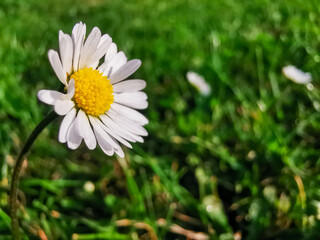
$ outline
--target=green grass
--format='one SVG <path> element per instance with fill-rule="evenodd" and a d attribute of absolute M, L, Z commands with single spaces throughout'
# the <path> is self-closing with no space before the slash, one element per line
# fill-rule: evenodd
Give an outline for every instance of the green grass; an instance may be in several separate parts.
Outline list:
<path fill-rule="evenodd" d="M 8 200 L 8 186 L 13 168 L 12 164 L 28 135 L 51 108 L 37 101 L 36 92 L 41 89 L 59 89 L 59 83 L 47 59 L 47 50 L 58 48 L 58 29 L 70 34 L 73 24 L 81 20 L 86 23 L 89 30 L 97 26 L 104 32 L 109 34 L 129 59 L 138 58 L 144 63 L 134 77 L 146 80 L 150 107 L 144 112 L 150 122 L 146 127 L 149 133 L 143 144 L 134 144 L 132 151 L 126 148 L 126 160 L 105 156 L 99 148 L 91 152 L 84 145 L 74 152 L 56 140 L 60 121 L 56 121 L 44 131 L 36 142 L 27 158 L 27 166 L 23 171 L 20 181 L 22 209 L 20 217 L 25 239 L 37 239 L 40 228 L 49 239 L 109 239 L 149 239 L 147 231 L 137 223 L 149 224 L 159 239 L 187 239 L 175 233 L 169 228 L 176 224 L 185 229 L 204 233 L 211 239 L 230 240 L 236 232 L 244 239 L 320 239 L 320 233 L 320 156 L 320 96 L 319 87 L 320 67 L 320 8 L 317 0 L 261 0 L 247 1 L 225 0 L 176 0 L 168 1 L 146 0 L 89 0 L 45 0 L 1 0 L 0 5 L 0 200 L 0 239 L 10 239 L 10 222 Z M 311 91 L 284 78 L 281 73 L 282 66 L 292 64 L 312 74 L 314 89 Z M 189 70 L 199 72 L 211 86 L 212 92 L 209 97 L 203 97 L 188 83 L 185 76 Z M 95 184 L 95 192 L 87 192 L 83 185 L 89 181 Z M 117 220 L 130 219 L 128 226 L 117 226 Z M 161 219 L 166 219 L 166 227 L 160 224 Z"/>

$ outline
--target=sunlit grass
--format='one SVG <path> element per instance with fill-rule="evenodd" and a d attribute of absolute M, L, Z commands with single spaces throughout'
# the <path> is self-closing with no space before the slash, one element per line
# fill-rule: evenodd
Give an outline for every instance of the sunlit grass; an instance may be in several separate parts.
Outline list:
<path fill-rule="evenodd" d="M 161 239 L 186 239 L 174 231 L 175 223 L 183 229 L 202 233 L 213 239 L 232 239 L 236 233 L 244 239 L 316 239 L 320 237 L 319 226 L 320 181 L 319 177 L 320 101 L 319 97 L 320 23 L 318 18 L 320 11 L 317 1 L 282 1 L 258 0 L 245 2 L 232 0 L 220 1 L 157 1 L 153 0 L 133 1 L 75 1 L 26 1 L 1 0 L 0 5 L 0 159 L 0 235 L 10 236 L 7 190 L 14 160 L 27 136 L 46 113 L 47 109 L 37 102 L 36 93 L 39 89 L 56 87 L 56 78 L 47 59 L 47 49 L 57 48 L 57 31 L 70 32 L 74 24 L 80 20 L 87 23 L 89 29 L 95 26 L 108 33 L 129 58 L 139 58 L 144 63 L 134 77 L 146 80 L 150 106 L 145 113 L 151 122 L 147 126 L 149 135 L 144 144 L 136 144 L 124 160 L 106 157 L 99 149 L 89 153 L 85 147 L 71 152 L 57 141 L 58 121 L 49 127 L 39 138 L 29 156 L 21 178 L 22 226 L 29 239 L 43 233 L 50 239 L 128 239 L 148 239 L 152 231 Z M 313 75 L 313 90 L 285 79 L 281 73 L 281 68 L 290 63 Z M 212 92 L 209 97 L 201 96 L 186 80 L 187 71 L 194 71 L 202 75 L 211 86 Z M 84 184 L 90 180 L 95 186 L 94 192 L 85 191 Z"/>

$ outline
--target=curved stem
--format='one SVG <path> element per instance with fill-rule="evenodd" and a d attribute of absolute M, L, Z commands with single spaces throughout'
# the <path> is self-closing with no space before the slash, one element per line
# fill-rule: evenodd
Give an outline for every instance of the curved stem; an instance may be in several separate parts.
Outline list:
<path fill-rule="evenodd" d="M 11 218 L 12 234 L 13 240 L 18 240 L 20 239 L 19 228 L 19 222 L 17 216 L 18 203 L 17 202 L 17 194 L 19 182 L 19 177 L 23 162 L 25 158 L 25 155 L 31 147 L 33 143 L 44 128 L 50 124 L 54 119 L 58 117 L 58 115 L 53 111 L 52 111 L 39 123 L 30 135 L 23 147 L 20 153 L 16 162 L 12 177 L 11 186 L 10 198 L 11 214 Z"/>

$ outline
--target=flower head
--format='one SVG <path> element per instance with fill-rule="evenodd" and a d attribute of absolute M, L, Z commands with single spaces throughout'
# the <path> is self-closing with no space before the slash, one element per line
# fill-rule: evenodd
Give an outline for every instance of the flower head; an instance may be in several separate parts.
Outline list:
<path fill-rule="evenodd" d="M 312 77 L 310 73 L 306 73 L 295 67 L 295 66 L 290 65 L 288 66 L 284 66 L 282 70 L 285 77 L 289 79 L 298 84 L 302 84 L 306 85 L 312 81 Z"/>
<path fill-rule="evenodd" d="M 210 87 L 203 77 L 198 74 L 194 72 L 189 71 L 186 76 L 188 80 L 202 95 L 207 96 L 211 93 L 211 89 Z"/>
<path fill-rule="evenodd" d="M 123 151 L 119 143 L 131 148 L 130 142 L 143 142 L 142 136 L 147 136 L 147 132 L 143 126 L 148 123 L 148 119 L 134 109 L 144 109 L 148 107 L 147 96 L 142 90 L 146 85 L 146 81 L 137 79 L 125 80 L 140 67 L 141 61 L 137 59 L 128 61 L 123 51 L 118 52 L 117 47 L 108 34 L 102 35 L 100 30 L 95 26 L 85 41 L 86 25 L 81 22 L 74 26 L 71 36 L 59 31 L 59 53 L 53 50 L 49 50 L 48 55 L 51 65 L 58 78 L 65 86 L 65 93 L 52 90 L 40 90 L 37 97 L 46 104 L 53 105 L 56 113 L 64 117 L 59 130 L 59 141 L 67 144 L 70 149 L 77 149 L 83 140 L 89 149 L 94 149 L 98 143 L 103 151 L 110 156 L 115 153 L 124 158 Z M 102 57 L 103 63 L 99 64 Z"/>

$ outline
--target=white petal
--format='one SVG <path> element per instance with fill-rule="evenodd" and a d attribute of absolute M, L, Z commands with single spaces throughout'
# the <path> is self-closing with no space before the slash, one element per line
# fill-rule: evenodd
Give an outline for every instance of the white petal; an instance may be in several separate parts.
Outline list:
<path fill-rule="evenodd" d="M 118 113 L 119 113 L 136 122 L 141 123 L 142 123 L 142 125 L 148 124 L 149 121 L 148 120 L 146 117 L 137 111 L 122 105 L 115 103 L 114 102 L 111 106 L 111 110 L 112 109 Z"/>
<path fill-rule="evenodd" d="M 102 123 L 99 119 L 95 119 L 96 123 L 105 131 L 112 137 L 114 138 L 126 146 L 130 148 L 132 148 L 131 144 L 117 134 L 112 130 Z"/>
<path fill-rule="evenodd" d="M 93 132 L 88 120 L 88 118 L 85 113 L 81 110 L 79 110 L 76 121 L 76 127 L 78 130 L 79 135 L 83 138 L 87 146 L 90 150 L 94 149 L 96 146 L 96 140 Z"/>
<path fill-rule="evenodd" d="M 131 132 L 135 134 L 143 136 L 147 136 L 148 134 L 144 127 L 143 127 L 138 123 L 131 120 L 125 116 L 122 115 L 117 113 L 111 109 L 110 109 L 107 114 L 110 118 L 111 118 L 122 128 L 126 129 Z"/>
<path fill-rule="evenodd" d="M 98 68 L 99 71 L 103 73 L 106 69 L 108 66 L 110 62 L 117 54 L 117 47 L 115 43 L 111 43 L 110 47 L 109 47 L 107 52 L 105 56 L 105 60 L 103 64 Z"/>
<path fill-rule="evenodd" d="M 115 149 L 115 153 L 121 158 L 125 158 L 123 157 L 125 156 L 123 151 L 121 147 L 117 149 Z"/>
<path fill-rule="evenodd" d="M 99 145 L 103 151 L 103 152 L 109 156 L 112 156 L 114 153 L 114 149 L 110 144 L 109 142 L 104 139 L 101 133 L 94 128 L 94 133 L 97 139 Z"/>
<path fill-rule="evenodd" d="M 50 105 L 54 105 L 54 102 L 62 98 L 63 98 L 64 94 L 61 93 L 57 91 L 51 90 L 40 90 L 37 95 L 40 101 L 44 102 L 45 103 Z"/>
<path fill-rule="evenodd" d="M 95 118 L 91 116 L 89 116 L 90 121 L 94 129 L 99 132 L 102 137 L 103 135 L 103 137 L 111 146 L 115 148 L 119 148 L 119 146 L 116 141 L 112 140 L 112 139 L 109 135 L 109 134 L 105 132 L 97 122 Z"/>
<path fill-rule="evenodd" d="M 65 34 L 61 31 L 59 31 L 59 47 L 61 60 L 63 69 L 69 74 L 71 73 L 72 69 L 73 48 L 73 45 L 71 37 L 67 34 Z"/>
<path fill-rule="evenodd" d="M 108 67 L 109 69 L 107 71 L 107 76 L 110 76 L 115 72 L 127 62 L 127 58 L 124 53 L 125 52 L 120 51 L 110 62 Z"/>
<path fill-rule="evenodd" d="M 119 103 L 123 105 L 137 109 L 143 109 L 147 108 L 148 104 L 147 100 L 146 102 L 147 96 L 144 92 L 134 92 L 132 93 L 126 93 L 114 94 L 114 102 Z"/>
<path fill-rule="evenodd" d="M 123 138 L 127 139 L 128 141 L 135 142 L 143 142 L 143 138 L 130 132 L 125 128 L 114 121 L 106 115 L 101 115 L 100 118 L 104 124 L 105 125 L 109 128 L 113 130 L 115 133 Z"/>
<path fill-rule="evenodd" d="M 124 96 L 130 98 L 135 98 L 140 99 L 147 100 L 147 98 L 148 98 L 146 93 L 139 91 L 135 92 L 129 92 L 117 94 L 119 96 Z"/>
<path fill-rule="evenodd" d="M 76 120 L 74 120 L 71 125 L 67 133 L 67 144 L 70 149 L 74 149 L 78 148 L 81 143 L 82 139 L 82 137 L 80 136 L 76 127 Z"/>
<path fill-rule="evenodd" d="M 86 29 L 86 25 L 81 22 L 77 24 L 76 24 L 73 29 L 72 32 L 72 37 L 74 49 L 73 52 L 73 70 L 74 72 L 78 71 L 79 59 L 81 50 L 83 46 L 84 38 L 85 40 Z"/>
<path fill-rule="evenodd" d="M 92 62 L 88 65 L 88 69 L 89 68 L 97 69 L 98 64 L 99 66 L 99 61 L 95 61 L 97 62 Z"/>
<path fill-rule="evenodd" d="M 124 154 L 121 148 L 113 138 L 108 135 L 96 121 L 99 121 L 90 116 L 90 121 L 93 126 L 95 134 L 97 138 L 99 144 L 102 149 L 106 154 L 111 156 L 113 153 L 114 150 L 120 157 L 124 157 Z"/>
<path fill-rule="evenodd" d="M 62 39 L 64 36 L 64 35 L 63 31 L 59 30 L 59 47 L 61 47 L 60 44 L 62 40 Z"/>
<path fill-rule="evenodd" d="M 99 66 L 97 70 L 98 70 L 102 73 L 104 73 L 107 67 L 108 67 L 108 63 L 106 62 L 105 62 Z M 105 74 L 104 76 L 106 76 Z"/>
<path fill-rule="evenodd" d="M 68 91 L 65 97 L 66 100 L 71 100 L 69 99 L 73 98 L 75 91 L 75 83 L 74 79 L 71 79 L 69 82 L 67 89 Z"/>
<path fill-rule="evenodd" d="M 143 80 L 133 79 L 135 80 L 129 80 L 123 81 L 114 85 L 113 86 L 113 91 L 116 92 L 133 92 L 141 90 L 145 88 L 146 86 L 146 82 Z"/>
<path fill-rule="evenodd" d="M 110 62 L 117 53 L 117 47 L 115 43 L 112 43 L 109 48 L 105 56 L 105 62 L 108 62 L 106 63 Z"/>
<path fill-rule="evenodd" d="M 70 112 L 66 115 L 61 123 L 59 131 L 59 140 L 61 143 L 65 143 L 67 140 L 67 134 L 70 127 L 74 120 L 76 115 L 76 111 L 74 107 Z"/>
<path fill-rule="evenodd" d="M 96 50 L 100 40 L 101 36 L 101 30 L 100 32 L 99 28 L 95 27 L 91 32 L 88 37 L 81 51 L 79 64 L 79 68 L 81 69 L 87 67 L 88 64 L 91 56 Z"/>
<path fill-rule="evenodd" d="M 51 65 L 59 80 L 65 85 L 67 85 L 66 80 L 66 72 L 62 67 L 61 62 L 59 58 L 59 56 L 57 52 L 53 50 L 49 50 L 48 53 L 48 57 Z"/>
<path fill-rule="evenodd" d="M 115 72 L 110 76 L 110 83 L 113 84 L 117 82 L 121 81 L 125 79 L 131 75 L 140 67 L 141 63 L 141 61 L 137 59 L 135 59 L 128 62 L 121 67 Z"/>
<path fill-rule="evenodd" d="M 54 108 L 55 112 L 59 115 L 66 115 L 74 106 L 74 102 L 70 100 L 56 100 L 54 104 Z"/>
<path fill-rule="evenodd" d="M 99 63 L 99 60 L 105 55 L 109 48 L 112 42 L 112 39 L 107 35 L 109 38 L 105 39 L 101 45 L 96 49 L 94 53 L 93 53 L 88 61 L 87 67 L 89 68 L 92 67 L 93 69 L 97 69 L 96 68 Z M 106 35 L 102 36 L 105 37 L 106 36 Z"/>
<path fill-rule="evenodd" d="M 119 52 L 113 57 L 111 61 L 103 65 L 103 68 L 101 65 L 100 71 L 103 72 L 103 76 L 110 76 L 122 66 L 127 62 L 127 59 L 124 53 L 123 52 Z"/>
<path fill-rule="evenodd" d="M 114 148 L 115 153 L 122 158 L 124 158 L 124 153 L 121 147 L 120 148 L 120 144 L 117 148 Z M 114 138 L 110 136 L 113 141 L 117 142 Z"/>
<path fill-rule="evenodd" d="M 98 48 L 106 41 L 110 41 L 110 39 L 112 43 L 112 41 L 111 37 L 107 34 L 105 34 L 101 36 L 98 46 Z"/>

